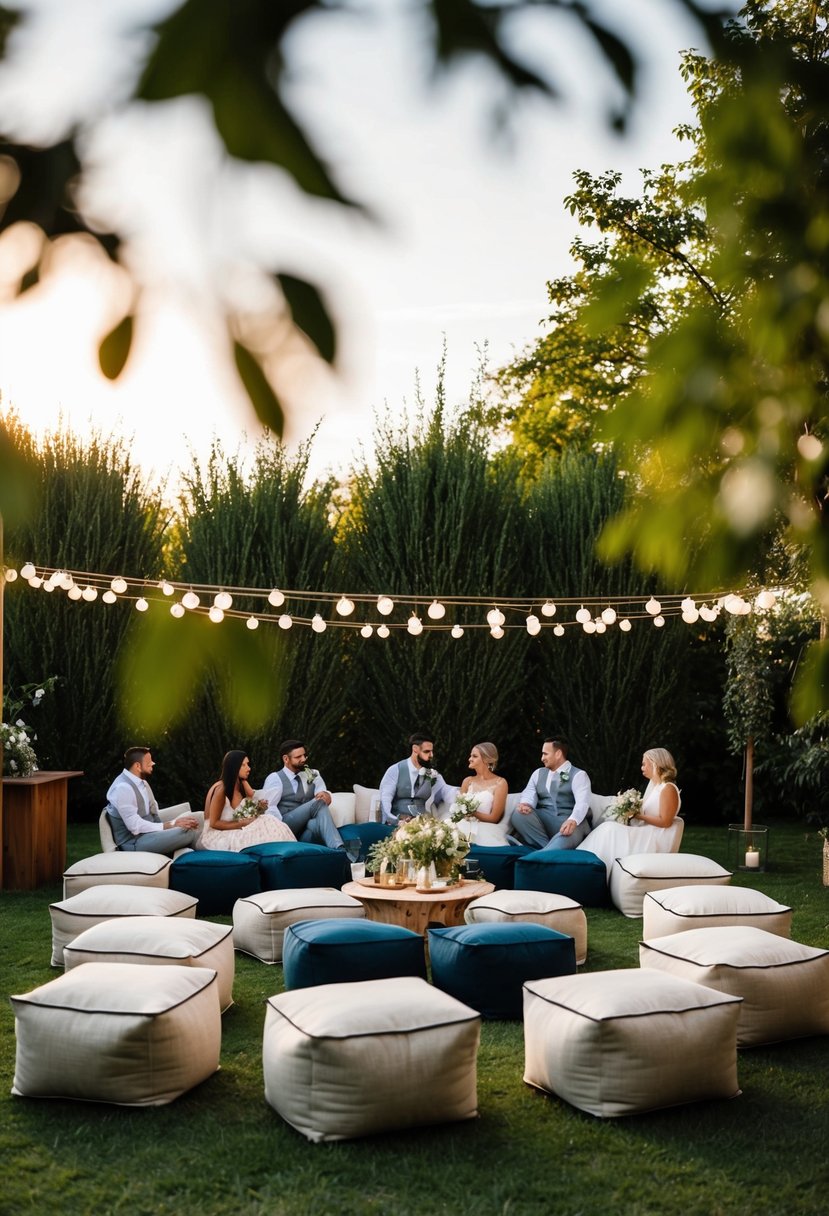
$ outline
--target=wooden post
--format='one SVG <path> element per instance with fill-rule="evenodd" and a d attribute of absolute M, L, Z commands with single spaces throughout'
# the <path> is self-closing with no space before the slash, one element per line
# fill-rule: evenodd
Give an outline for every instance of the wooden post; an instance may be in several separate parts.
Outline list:
<path fill-rule="evenodd" d="M 750 735 L 746 743 L 745 758 L 745 791 L 744 814 L 744 827 L 746 831 L 750 830 L 752 825 L 753 793 L 754 737 Z"/>

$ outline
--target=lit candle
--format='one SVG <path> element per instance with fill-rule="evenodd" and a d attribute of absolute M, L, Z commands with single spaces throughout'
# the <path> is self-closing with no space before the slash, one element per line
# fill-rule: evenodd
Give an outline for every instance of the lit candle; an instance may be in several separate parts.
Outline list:
<path fill-rule="evenodd" d="M 760 857 L 759 850 L 751 848 L 747 850 L 745 857 L 745 864 L 747 868 L 759 868 Z"/>

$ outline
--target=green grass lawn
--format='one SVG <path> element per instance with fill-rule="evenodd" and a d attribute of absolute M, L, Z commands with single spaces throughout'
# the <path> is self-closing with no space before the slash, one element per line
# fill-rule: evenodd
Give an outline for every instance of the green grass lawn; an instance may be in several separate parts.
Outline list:
<path fill-rule="evenodd" d="M 342 1214 L 481 1216 L 565 1213 L 571 1216 L 734 1214 L 823 1214 L 829 1207 L 829 1168 L 826 1163 L 829 1128 L 829 1038 L 809 1039 L 739 1053 L 740 1097 L 612 1121 L 597 1120 L 523 1085 L 523 1034 L 519 1023 L 484 1023 L 478 1065 L 479 1119 L 333 1145 L 309 1145 L 264 1103 L 260 1048 L 266 997 L 282 989 L 282 971 L 237 954 L 235 1006 L 224 1015 L 221 1070 L 207 1082 L 168 1107 L 135 1110 L 92 1104 L 12 1098 L 9 1093 L 14 1069 L 14 1021 L 7 1000 L 0 1007 L 2 1082 L 0 1086 L 0 1213 L 170 1213 L 307 1216 Z M 829 947 L 829 889 L 822 887 L 820 844 L 803 827 L 772 824 L 768 873 L 735 875 L 734 882 L 756 887 L 794 908 L 793 938 L 810 944 Z M 62 894 L 56 887 L 34 892 L 0 894 L 3 994 L 26 992 L 60 974 L 49 967 L 51 936 L 47 904 Z M 637 966 L 641 920 L 626 920 L 614 910 L 588 910 L 588 970 Z M 687 828 L 682 849 L 726 861 L 726 828 Z M 96 825 L 70 828 L 69 862 L 99 850 Z"/>

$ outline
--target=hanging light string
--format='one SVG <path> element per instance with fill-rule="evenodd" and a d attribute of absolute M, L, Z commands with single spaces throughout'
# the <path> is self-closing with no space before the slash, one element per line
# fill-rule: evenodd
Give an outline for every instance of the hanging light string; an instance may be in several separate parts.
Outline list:
<path fill-rule="evenodd" d="M 140 613 L 164 604 L 174 618 L 192 614 L 206 615 L 217 624 L 226 618 L 244 619 L 251 630 L 263 622 L 288 630 L 296 625 L 322 634 L 329 626 L 359 631 L 363 636 L 387 637 L 392 629 L 416 636 L 423 632 L 448 632 L 457 639 L 467 631 L 486 630 L 497 639 L 508 630 L 524 630 L 534 637 L 545 628 L 560 637 L 568 628 L 601 635 L 613 627 L 628 633 L 634 621 L 647 621 L 659 629 L 669 617 L 679 617 L 688 624 L 715 621 L 723 610 L 736 616 L 773 608 L 779 596 L 791 593 L 790 587 L 745 588 L 738 592 L 721 590 L 692 595 L 684 592 L 649 595 L 562 597 L 440 596 L 268 588 L 255 588 L 161 579 L 144 579 L 25 563 L 18 572 L 30 587 L 50 593 L 63 590 L 71 600 L 112 604 L 119 600 L 131 601 Z M 296 615 L 288 610 L 288 604 L 315 607 L 314 615 Z M 466 609 L 464 624 L 446 619 L 448 610 Z M 5 582 L 12 584 L 19 578 L 17 568 L 3 567 Z M 400 608 L 409 612 L 407 620 L 388 620 Z M 322 606 L 334 610 L 326 620 L 319 610 Z M 484 619 L 475 622 L 468 619 L 477 609 Z"/>

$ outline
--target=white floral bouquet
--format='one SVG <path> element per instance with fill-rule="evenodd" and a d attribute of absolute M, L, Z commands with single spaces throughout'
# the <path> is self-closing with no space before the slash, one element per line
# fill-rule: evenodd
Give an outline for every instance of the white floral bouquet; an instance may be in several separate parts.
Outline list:
<path fill-rule="evenodd" d="M 605 818 L 626 824 L 630 823 L 641 810 L 642 802 L 642 796 L 637 789 L 633 788 L 618 793 L 614 801 L 605 814 Z"/>
<path fill-rule="evenodd" d="M 22 687 L 16 698 L 9 692 L 3 699 L 3 720 L 0 724 L 0 749 L 2 753 L 2 774 L 8 776 L 29 776 L 38 770 L 38 761 L 32 744 L 37 738 L 36 733 L 18 716 L 27 705 L 38 708 L 47 692 L 52 690 L 57 681 L 57 677 L 51 677 L 41 683 L 29 684 Z"/>
<path fill-rule="evenodd" d="M 251 797 L 246 797 L 233 812 L 232 818 L 234 822 L 250 818 L 257 818 L 264 814 L 268 807 L 268 801 L 265 799 L 258 799 Z"/>
<path fill-rule="evenodd" d="M 480 805 L 480 800 L 476 795 L 469 793 L 458 793 L 450 809 L 449 822 L 456 824 L 463 823 L 472 818 Z"/>

